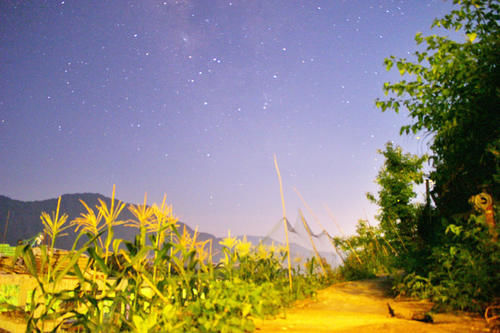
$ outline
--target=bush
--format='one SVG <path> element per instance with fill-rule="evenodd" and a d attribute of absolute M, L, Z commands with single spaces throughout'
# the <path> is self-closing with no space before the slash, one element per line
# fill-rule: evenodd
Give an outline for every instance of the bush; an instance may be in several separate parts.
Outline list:
<path fill-rule="evenodd" d="M 455 218 L 455 224 L 449 224 L 446 230 L 446 237 L 443 244 L 433 248 L 429 266 L 425 277 L 412 273 L 405 276 L 401 282 L 396 283 L 395 288 L 399 293 L 414 297 L 428 298 L 436 302 L 438 308 L 477 311 L 483 310 L 500 293 L 500 273 L 498 269 L 500 262 L 500 247 L 497 241 L 494 241 L 484 220 L 484 216 L 471 215 L 468 219 Z"/>

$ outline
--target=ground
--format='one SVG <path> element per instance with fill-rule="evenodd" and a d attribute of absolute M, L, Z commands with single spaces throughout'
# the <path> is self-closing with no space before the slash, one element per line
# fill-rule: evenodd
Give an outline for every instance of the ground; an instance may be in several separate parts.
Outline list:
<path fill-rule="evenodd" d="M 387 280 L 381 279 L 374 280 L 339 283 L 319 291 L 316 298 L 298 302 L 284 314 L 272 320 L 258 320 L 256 324 L 257 328 L 256 332 L 393 332 L 417 332 L 489 332 L 484 320 L 479 316 L 463 313 L 449 314 L 432 314 L 433 323 L 428 323 L 412 320 L 413 316 L 421 316 L 429 311 L 432 307 L 431 302 L 400 299 L 389 296 L 390 286 Z M 393 310 L 396 316 L 390 317 L 388 304 Z"/>

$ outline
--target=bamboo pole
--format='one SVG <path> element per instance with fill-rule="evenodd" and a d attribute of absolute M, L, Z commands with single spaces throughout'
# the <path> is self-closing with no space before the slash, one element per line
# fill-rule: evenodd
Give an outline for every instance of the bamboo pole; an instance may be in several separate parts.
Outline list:
<path fill-rule="evenodd" d="M 297 188 L 294 187 L 294 190 L 301 200 L 304 205 L 308 211 L 313 217 L 313 219 L 327 236 L 330 240 L 330 242 L 335 251 L 344 264 L 345 264 L 345 260 L 344 259 L 341 255 L 333 241 L 333 239 L 330 235 L 326 230 L 312 210 L 300 193 Z"/>
<path fill-rule="evenodd" d="M 324 276 L 328 275 L 327 274 L 320 255 L 319 254 L 313 241 L 310 229 L 309 228 L 303 215 L 301 210 L 299 208 L 299 214 L 301 219 L 308 234 L 309 238 L 310 241 L 316 256 L 318 260 Z"/>
<path fill-rule="evenodd" d="M 278 178 L 280 187 L 280 192 L 282 204 L 283 216 L 285 233 L 287 250 L 288 265 L 289 281 L 290 290 L 292 290 L 292 277 L 291 264 L 290 251 L 288 235 L 288 228 L 286 214 L 285 204 L 283 190 L 282 181 L 276 156 L 274 153 L 274 163 Z"/>
<path fill-rule="evenodd" d="M 360 264 L 363 264 L 362 260 L 360 258 L 356 252 L 353 248 L 349 240 L 345 235 L 342 229 L 338 223 L 335 220 L 332 213 L 326 204 L 324 204 L 324 206 L 328 214 L 339 230 L 343 237 L 345 237 L 347 243 L 353 253 Z"/>

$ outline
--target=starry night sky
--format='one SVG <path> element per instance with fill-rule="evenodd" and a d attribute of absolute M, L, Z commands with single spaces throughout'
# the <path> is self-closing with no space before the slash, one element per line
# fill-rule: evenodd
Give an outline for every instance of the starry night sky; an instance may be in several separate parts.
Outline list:
<path fill-rule="evenodd" d="M 4 1 L 0 1 L 0 194 L 19 200 L 43 200 L 66 193 L 95 192 L 110 196 L 113 184 L 117 185 L 117 197 L 126 202 L 140 203 L 146 191 L 149 203 L 160 202 L 165 191 L 176 215 L 184 222 L 220 236 L 230 229 L 232 233 L 265 235 L 281 217 L 281 199 L 272 156 L 276 153 L 283 179 L 288 217 L 294 223 L 299 208 L 305 209 L 292 188 L 297 188 L 331 233 L 338 234 L 334 224 L 327 217 L 323 205 L 328 205 L 346 232 L 352 232 L 358 219 L 369 217 L 372 223 L 377 207 L 368 203 L 364 193 L 377 191 L 374 180 L 383 161 L 377 151 L 391 140 L 413 153 L 425 153 L 427 145 L 419 136 L 399 137 L 399 127 L 409 121 L 404 114 L 384 113 L 374 107 L 375 97 L 383 97 L 382 82 L 400 80 L 398 71 L 386 72 L 382 60 L 389 55 L 407 57 L 415 49 L 414 34 L 420 31 L 428 34 L 433 19 L 449 12 L 453 4 L 441 0 L 377 1 L 212 0 L 76 1 Z"/>

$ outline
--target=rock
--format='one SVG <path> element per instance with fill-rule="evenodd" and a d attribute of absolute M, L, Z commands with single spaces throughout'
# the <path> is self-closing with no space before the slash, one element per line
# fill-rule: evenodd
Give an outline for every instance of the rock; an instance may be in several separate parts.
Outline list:
<path fill-rule="evenodd" d="M 432 316 L 427 312 L 423 312 L 405 313 L 405 311 L 400 311 L 396 312 L 392 306 L 388 303 L 387 304 L 388 309 L 389 313 L 389 316 L 392 317 L 401 318 L 399 319 L 413 320 L 428 323 L 432 323 L 434 322 Z"/>
<path fill-rule="evenodd" d="M 414 313 L 411 318 L 411 320 L 421 321 L 422 322 L 429 323 L 433 323 L 434 321 L 432 316 L 428 313 Z"/>

